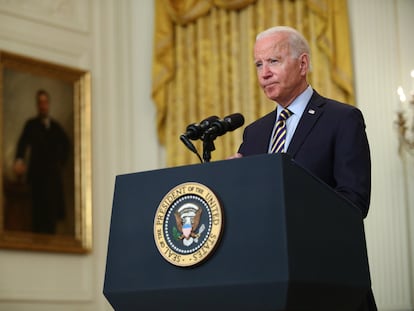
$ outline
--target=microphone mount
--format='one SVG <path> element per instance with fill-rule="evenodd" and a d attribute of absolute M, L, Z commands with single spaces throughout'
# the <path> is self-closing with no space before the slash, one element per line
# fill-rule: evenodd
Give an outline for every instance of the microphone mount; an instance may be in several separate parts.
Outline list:
<path fill-rule="evenodd" d="M 215 116 L 212 116 L 202 121 L 198 124 L 195 123 L 188 126 L 185 133 L 180 136 L 180 140 L 186 145 L 186 147 L 197 155 L 202 163 L 204 159 L 204 163 L 210 162 L 211 158 L 211 152 L 215 150 L 214 140 L 219 136 L 224 135 L 226 132 L 235 130 L 244 124 L 244 117 L 240 113 L 236 113 L 221 119 Z M 203 142 L 203 157 L 202 160 L 195 146 L 191 143 L 190 139 L 195 140 L 200 138 Z"/>

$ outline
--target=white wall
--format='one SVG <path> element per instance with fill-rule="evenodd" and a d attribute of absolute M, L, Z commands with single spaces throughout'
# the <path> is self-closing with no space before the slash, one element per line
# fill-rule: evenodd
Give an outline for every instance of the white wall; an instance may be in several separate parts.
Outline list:
<path fill-rule="evenodd" d="M 373 171 L 372 176 L 373 180 L 371 209 L 366 222 L 366 233 L 374 294 L 381 310 L 414 310 L 413 265 L 413 241 L 412 234 L 414 201 L 407 196 L 414 187 L 413 179 L 414 175 L 413 166 L 407 171 L 398 153 L 398 139 L 395 123 L 398 98 L 396 92 L 398 85 L 403 85 L 406 91 L 411 87 L 410 71 L 414 68 L 414 42 L 410 33 L 414 28 L 414 1 L 410 0 L 354 0 L 349 1 L 352 30 L 357 99 L 357 103 L 364 113 L 371 150 Z M 413 163 L 414 157 L 407 157 L 407 164 Z M 404 176 L 410 177 L 405 180 Z"/>
<path fill-rule="evenodd" d="M 112 310 L 102 294 L 110 216 L 115 175 L 123 173 L 157 168 L 163 164 L 155 132 L 155 110 L 150 98 L 153 21 L 153 1 L 79 0 L 28 0 L 16 1 L 0 0 L 0 49 L 91 71 L 92 76 L 93 202 L 94 239 L 93 252 L 88 255 L 74 255 L 19 251 L 0 250 L 0 310 L 11 311 L 31 310 L 35 311 Z"/>
<path fill-rule="evenodd" d="M 158 145 L 155 130 L 155 109 L 150 99 L 153 21 L 153 0 L 24 0 L 18 1 L 0 0 L 0 49 L 89 70 L 92 74 L 93 179 L 94 251 L 88 255 L 72 255 L 0 250 L 0 310 L 12 311 L 31 310 L 61 311 L 78 310 L 112 310 L 102 294 L 108 233 L 115 174 L 158 168 L 164 166 L 162 150 Z M 366 221 L 366 231 L 374 291 L 380 310 L 413 310 L 414 302 L 413 274 L 414 242 L 412 237 L 414 224 L 414 195 L 408 191 L 414 187 L 414 158 L 409 156 L 404 163 L 397 154 L 398 142 L 394 123 L 397 98 L 394 90 L 401 84 L 408 90 L 411 84 L 409 73 L 414 66 L 414 42 L 410 37 L 413 27 L 414 0 L 349 0 L 355 64 L 357 101 L 365 116 L 372 152 L 373 174 L 373 187 L 371 211 Z"/>

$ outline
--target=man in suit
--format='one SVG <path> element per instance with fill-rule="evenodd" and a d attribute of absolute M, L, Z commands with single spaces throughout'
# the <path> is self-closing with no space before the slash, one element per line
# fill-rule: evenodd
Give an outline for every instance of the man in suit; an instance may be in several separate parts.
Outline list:
<path fill-rule="evenodd" d="M 359 109 L 321 96 L 307 83 L 307 77 L 310 67 L 310 51 L 308 43 L 301 34 L 291 27 L 280 26 L 268 29 L 257 36 L 254 51 L 255 64 L 259 83 L 268 98 L 274 101 L 278 104 L 276 109 L 246 127 L 243 136 L 243 141 L 235 157 L 248 156 L 258 154 L 278 152 L 285 152 L 291 156 L 293 160 L 329 185 L 336 191 L 348 199 L 360 209 L 362 218 L 367 215 L 370 200 L 371 176 L 370 152 L 366 134 L 364 119 Z M 376 305 L 371 291 L 359 310 L 376 310 Z"/>
<path fill-rule="evenodd" d="M 30 154 L 29 163 L 27 171 L 27 180 L 31 188 L 32 202 L 32 231 L 37 233 L 56 234 L 56 226 L 58 221 L 64 218 L 65 210 L 63 188 L 62 172 L 63 166 L 68 156 L 69 148 L 69 140 L 63 129 L 58 122 L 51 118 L 49 114 L 50 102 L 49 94 L 43 90 L 39 90 L 36 95 L 36 102 L 38 114 L 37 116 L 28 120 L 25 125 L 17 145 L 16 158 L 14 166 L 14 171 L 18 176 L 22 176 L 26 171 L 26 166 L 25 162 L 26 152 L 30 149 Z"/>

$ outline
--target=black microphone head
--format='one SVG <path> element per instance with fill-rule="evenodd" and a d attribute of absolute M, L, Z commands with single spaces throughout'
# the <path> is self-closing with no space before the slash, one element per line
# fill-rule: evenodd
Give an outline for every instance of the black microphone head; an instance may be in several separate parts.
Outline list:
<path fill-rule="evenodd" d="M 196 140 L 200 138 L 203 134 L 206 129 L 210 127 L 211 124 L 215 121 L 219 119 L 217 116 L 211 116 L 198 123 L 194 123 L 187 126 L 185 136 L 192 140 Z"/>
<path fill-rule="evenodd" d="M 217 116 L 211 116 L 207 118 L 200 122 L 200 126 L 203 130 L 207 128 L 211 125 L 211 123 L 219 119 L 219 117 Z"/>
<path fill-rule="evenodd" d="M 186 135 L 182 134 L 181 136 L 180 134 L 180 139 L 185 145 L 188 149 L 197 154 L 197 151 L 195 147 L 191 142 Z"/>
<path fill-rule="evenodd" d="M 240 127 L 244 124 L 244 117 L 242 114 L 238 113 L 235 113 L 225 117 L 224 120 L 227 126 L 226 127 L 226 131 L 232 131 Z"/>
<path fill-rule="evenodd" d="M 239 113 L 236 113 L 229 115 L 224 118 L 220 120 L 216 120 L 212 122 L 211 126 L 205 133 L 208 137 L 212 138 L 212 135 L 215 135 L 215 137 L 223 135 L 229 131 L 232 131 L 238 128 L 244 124 L 244 116 Z"/>

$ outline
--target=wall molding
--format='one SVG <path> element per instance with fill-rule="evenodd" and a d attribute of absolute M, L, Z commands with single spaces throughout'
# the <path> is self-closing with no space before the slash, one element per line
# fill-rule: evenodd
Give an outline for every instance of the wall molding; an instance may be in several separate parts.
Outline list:
<path fill-rule="evenodd" d="M 57 27 L 67 30 L 86 33 L 90 31 L 90 18 L 91 5 L 90 0 L 44 0 L 40 1 L 26 0 L 0 0 L 0 12 L 6 13 L 7 15 L 11 15 L 23 20 L 30 20 L 42 24 L 50 26 Z"/>

